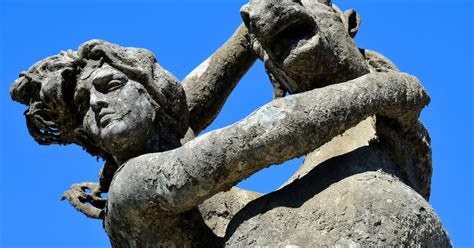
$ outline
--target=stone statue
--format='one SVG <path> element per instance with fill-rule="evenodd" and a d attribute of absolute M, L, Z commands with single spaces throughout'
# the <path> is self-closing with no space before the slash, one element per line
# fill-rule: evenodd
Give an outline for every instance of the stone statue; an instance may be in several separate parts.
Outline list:
<path fill-rule="evenodd" d="M 244 6 L 241 11 L 244 22 L 228 41 L 181 82 L 157 63 L 154 54 L 144 49 L 122 47 L 102 40 L 91 40 L 81 45 L 78 51 L 68 51 L 42 60 L 20 75 L 11 88 L 12 99 L 29 106 L 25 114 L 30 133 L 39 144 L 78 144 L 91 154 L 103 158 L 106 162 L 99 176 L 99 183 L 77 183 L 63 195 L 75 208 L 89 217 L 101 219 L 113 247 L 205 247 L 282 246 L 293 245 L 302 247 L 325 246 L 391 246 L 396 245 L 451 246 L 449 238 L 436 214 L 427 202 L 430 193 L 431 153 L 428 134 L 418 119 L 419 113 L 429 101 L 429 96 L 416 78 L 398 71 L 395 65 L 378 53 L 357 48 L 352 40 L 359 28 L 360 18 L 354 10 L 343 12 L 328 1 L 255 0 Z M 194 138 L 214 120 L 232 90 L 258 57 L 263 60 L 273 86 L 276 99 L 233 125 Z M 280 190 L 264 195 L 232 187 L 261 169 L 307 154 L 305 162 L 297 173 Z M 108 192 L 107 200 L 100 195 Z"/>

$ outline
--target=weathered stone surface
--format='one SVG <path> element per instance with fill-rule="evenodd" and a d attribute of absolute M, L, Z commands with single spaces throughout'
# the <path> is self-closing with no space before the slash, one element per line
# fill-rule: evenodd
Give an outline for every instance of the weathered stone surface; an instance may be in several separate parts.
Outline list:
<path fill-rule="evenodd" d="M 207 226 L 209 226 L 216 235 L 220 237 L 224 237 L 228 224 L 237 212 L 247 205 L 250 202 L 263 195 L 262 194 L 247 190 L 241 189 L 236 187 L 232 187 L 231 189 L 227 191 L 221 192 L 208 199 L 199 205 L 199 210 Z"/>
<path fill-rule="evenodd" d="M 296 245 L 300 247 L 329 246 L 339 245 L 343 247 L 388 246 L 406 246 L 451 247 L 450 240 L 439 218 L 426 200 L 422 198 L 423 191 L 416 191 L 400 180 L 402 168 L 393 159 L 392 145 L 386 144 L 386 140 L 378 138 L 375 132 L 376 128 L 374 118 L 369 118 L 358 125 L 333 139 L 307 156 L 304 163 L 287 184 L 282 189 L 262 197 L 250 203 L 235 216 L 230 224 L 226 234 L 226 246 L 232 247 L 255 246 L 277 246 Z M 421 173 L 412 169 L 411 174 Z"/>
<path fill-rule="evenodd" d="M 415 77 L 399 72 L 396 66 L 382 55 L 372 51 L 357 48 L 352 39 L 359 30 L 361 19 L 354 10 L 343 12 L 329 1 L 253 0 L 241 9 L 244 22 L 227 42 L 185 78 L 181 86 L 176 78 L 157 63 L 154 55 L 148 50 L 121 46 L 100 40 L 86 41 L 77 52 L 70 51 L 42 60 L 20 75 L 11 88 L 12 99 L 29 106 L 25 114 L 29 131 L 39 144 L 78 144 L 93 155 L 102 157 L 106 162 L 100 174 L 99 183 L 84 183 L 75 185 L 63 195 L 75 208 L 90 217 L 102 219 L 113 247 L 147 247 L 166 246 L 185 247 L 254 246 L 259 245 L 278 246 L 289 245 L 308 246 L 451 246 L 450 241 L 439 219 L 426 201 L 430 194 L 431 170 L 431 151 L 429 135 L 419 120 L 420 110 L 429 103 L 430 97 Z M 194 137 L 213 121 L 236 84 L 257 58 L 262 59 L 273 85 L 276 99 L 235 124 Z M 311 153 L 304 164 L 283 188 L 266 196 L 232 187 L 263 168 Z M 108 191 L 108 199 L 101 198 Z"/>
<path fill-rule="evenodd" d="M 214 53 L 213 55 L 203 62 L 184 79 L 182 83 L 186 93 L 187 101 L 190 112 L 190 127 L 196 135 L 206 128 L 216 117 L 225 102 L 225 101 L 244 74 L 251 67 L 257 58 L 251 51 L 248 41 L 248 32 L 244 25 L 241 25 L 236 31 L 231 39 Z"/>
<path fill-rule="evenodd" d="M 373 51 L 366 49 L 360 49 L 361 54 L 362 53 L 370 67 L 371 72 L 384 72 L 395 71 L 399 71 L 398 67 L 391 61 L 383 55 L 374 51 Z"/>
<path fill-rule="evenodd" d="M 234 247 L 266 245 L 275 246 L 297 245 L 301 247 L 328 246 L 340 245 L 344 247 L 387 246 L 412 246 L 445 247 L 451 246 L 449 238 L 438 217 L 429 204 L 412 188 L 400 181 L 400 168 L 393 163 L 391 146 L 381 142 L 376 135 L 375 119 L 370 117 L 306 156 L 304 163 L 282 189 L 260 198 L 250 203 L 233 218 L 226 235 L 226 246 Z"/>
<path fill-rule="evenodd" d="M 351 152 L 356 149 L 368 145 L 371 140 L 376 139 L 375 121 L 375 117 L 370 117 L 361 122 L 354 127 L 349 129 L 339 136 L 334 137 L 331 141 L 318 148 L 305 156 L 303 164 L 298 169 L 286 183 L 283 186 L 287 185 L 295 180 L 301 178 L 311 171 L 316 166 L 329 159 Z"/>
<path fill-rule="evenodd" d="M 282 162 L 305 154 L 320 146 L 366 118 L 376 113 L 396 119 L 402 130 L 408 130 L 416 123 L 419 112 L 429 101 L 429 97 L 416 79 L 406 74 L 398 73 L 371 73 L 344 84 L 333 85 L 276 100 L 264 106 L 246 118 L 231 126 L 207 133 L 187 143 L 181 147 L 167 152 L 147 154 L 128 160 L 116 174 L 112 184 L 117 183 L 117 189 L 132 190 L 128 193 L 124 192 L 117 194 L 132 195 L 137 201 L 146 202 L 149 197 L 157 197 L 160 201 L 161 208 L 166 211 L 179 212 L 187 210 L 203 201 L 207 197 L 228 188 L 235 183 L 264 167 Z M 152 187 L 138 185 L 149 180 L 157 184 Z M 227 178 L 221 185 L 221 177 Z M 157 175 L 160 180 L 152 180 Z M 133 181 L 140 183 L 134 187 Z M 125 188 L 120 187 L 124 184 L 129 185 Z M 114 195 L 111 189 L 110 198 Z M 162 161 L 156 165 L 154 161 Z"/>
<path fill-rule="evenodd" d="M 296 245 L 306 247 L 341 245 L 384 246 L 413 245 L 451 247 L 448 235 L 433 210 L 422 217 L 434 222 L 425 222 L 421 219 L 392 218 L 392 225 L 378 227 L 375 236 L 371 229 L 371 225 L 366 219 L 362 224 L 358 215 L 376 216 L 386 218 L 389 213 L 402 216 L 410 216 L 414 208 L 426 209 L 429 205 L 423 198 L 417 202 L 407 200 L 418 194 L 429 200 L 431 176 L 431 151 L 428 134 L 421 123 L 414 124 L 409 132 L 400 132 L 400 128 L 379 116 L 363 123 L 335 138 L 307 156 L 304 163 L 283 189 L 258 199 L 247 206 L 233 219 L 226 234 L 226 246 L 268 245 Z M 353 10 L 343 12 L 333 4 L 331 11 L 327 3 L 304 1 L 283 1 L 262 0 L 251 2 L 241 9 L 242 17 L 251 34 L 254 50 L 264 62 L 273 84 L 276 97 L 284 96 L 286 92 L 295 93 L 358 77 L 369 72 L 395 72 L 399 69 L 381 54 L 363 49 L 358 50 L 349 38 L 355 36 L 361 23 L 360 16 Z M 393 206 L 386 203 L 374 187 L 374 192 L 364 192 L 364 188 L 357 184 L 344 182 L 363 174 L 383 169 L 393 177 L 402 180 L 390 186 L 397 192 L 404 192 L 407 184 L 412 188 L 410 194 L 400 196 L 399 202 L 412 205 L 394 211 Z M 329 204 L 327 210 L 319 206 L 333 201 L 334 192 L 342 193 L 338 204 L 343 216 L 337 219 L 331 218 L 337 208 Z M 328 172 L 317 174 L 326 164 L 331 164 L 334 174 Z M 381 153 L 371 154 L 382 147 L 386 150 Z M 376 180 L 381 184 L 383 176 L 379 175 Z M 415 233 L 414 228 L 428 231 Z M 362 229 L 355 234 L 354 226 Z M 330 72 L 340 70 L 335 76 Z M 344 211 L 355 214 L 346 216 Z M 379 207 L 370 207 L 376 202 Z M 348 158 L 340 162 L 339 157 Z M 344 186 L 353 188 L 345 191 Z M 315 219 L 309 216 L 316 213 Z M 343 240 L 346 233 L 349 239 Z M 314 192 L 315 187 L 322 190 Z M 363 193 L 353 195 L 354 191 Z"/>
<path fill-rule="evenodd" d="M 396 246 L 411 247 L 451 247 L 450 240 L 434 210 L 419 194 L 396 178 L 382 171 L 365 171 L 364 164 L 354 164 L 352 156 L 368 155 L 367 151 L 361 150 L 353 154 L 336 158 L 328 161 L 306 176 L 292 184 L 278 191 L 262 197 L 250 204 L 234 217 L 227 232 L 225 246 L 234 247 L 264 246 L 281 247 L 294 244 L 300 247 L 322 247 L 326 246 L 357 247 L 392 247 Z M 364 162 L 380 164 L 378 154 L 374 154 Z M 354 170 L 354 166 L 360 166 L 359 173 Z"/>
<path fill-rule="evenodd" d="M 281 90 L 281 94 L 276 96 L 284 96 L 284 92 L 297 93 L 328 85 L 347 81 L 363 75 L 370 71 L 362 55 L 358 50 L 347 31 L 346 25 L 347 21 L 343 21 L 340 14 L 331 7 L 318 1 L 266 0 L 261 1 L 255 0 L 250 2 L 241 9 L 241 15 L 251 35 L 253 45 L 264 62 L 268 73 L 274 85 Z"/>
<path fill-rule="evenodd" d="M 164 219 L 172 216 L 176 218 L 189 211 L 214 194 L 226 189 L 264 167 L 282 162 L 308 153 L 371 115 L 379 113 L 396 119 L 403 131 L 415 122 L 419 112 L 429 99 L 415 78 L 402 73 L 373 73 L 353 80 L 349 83 L 334 85 L 279 99 L 263 107 L 245 119 L 229 127 L 211 132 L 197 138 L 176 149 L 161 153 L 146 154 L 129 160 L 116 173 L 109 192 L 107 223 L 111 226 L 117 226 L 116 222 L 125 222 L 132 226 L 149 227 L 141 229 L 120 228 L 122 237 L 137 237 L 136 241 L 141 243 L 150 240 L 171 242 L 168 232 L 173 226 L 164 224 L 177 221 Z M 183 241 L 183 237 L 176 241 Z"/>

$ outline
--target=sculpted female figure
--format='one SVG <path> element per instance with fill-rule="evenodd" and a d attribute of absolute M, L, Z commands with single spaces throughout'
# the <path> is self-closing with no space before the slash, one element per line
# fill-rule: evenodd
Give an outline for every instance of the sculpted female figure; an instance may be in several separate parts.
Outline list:
<path fill-rule="evenodd" d="M 224 239 L 218 237 L 205 224 L 197 208 L 202 202 L 220 192 L 228 189 L 262 168 L 307 154 L 370 116 L 377 114 L 407 132 L 416 127 L 419 112 L 430 100 L 417 79 L 402 73 L 366 74 L 369 68 L 361 66 L 361 72 L 337 81 L 335 86 L 329 81 L 323 82 L 324 88 L 313 90 L 312 80 L 303 83 L 310 86 L 289 92 L 300 93 L 273 101 L 237 123 L 190 140 L 213 120 L 232 88 L 256 59 L 248 47 L 245 28 L 241 27 L 225 45 L 186 78 L 181 86 L 173 76 L 158 65 L 153 54 L 144 49 L 126 48 L 102 41 L 95 40 L 84 43 L 77 52 L 68 52 L 42 60 L 17 79 L 11 89 L 13 99 L 29 106 L 25 114 L 30 133 L 41 144 L 79 144 L 92 154 L 103 157 L 106 161 L 99 186 L 89 183 L 78 185 L 65 195 L 75 207 L 89 216 L 104 219 L 104 226 L 114 247 L 201 246 L 234 246 L 257 244 L 281 245 L 285 242 L 300 242 L 299 229 L 286 240 L 281 241 L 282 231 L 291 234 L 291 229 L 276 220 L 274 225 L 265 225 L 271 230 L 265 242 L 261 242 L 262 233 L 252 232 L 252 219 L 263 205 L 249 204 L 230 226 Z M 282 82 L 276 75 L 283 75 L 291 67 L 281 68 L 277 65 L 267 67 L 276 84 Z M 317 245 L 319 240 L 308 239 L 303 245 Z M 338 57 L 315 57 L 316 61 L 327 61 Z M 100 193 L 109 191 L 107 202 L 100 197 Z M 250 25 L 251 32 L 258 37 L 254 27 Z M 86 188 L 93 189 L 91 194 L 84 193 Z M 334 25 L 343 25 L 341 21 L 335 20 Z M 348 69 L 357 64 L 347 63 Z M 253 19 L 249 14 L 246 24 Z"/>

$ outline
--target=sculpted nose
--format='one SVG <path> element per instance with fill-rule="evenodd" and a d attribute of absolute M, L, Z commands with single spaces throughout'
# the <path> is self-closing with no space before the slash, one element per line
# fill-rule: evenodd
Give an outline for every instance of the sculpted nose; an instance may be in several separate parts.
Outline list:
<path fill-rule="evenodd" d="M 102 93 L 95 91 L 96 92 L 92 92 L 90 96 L 90 105 L 93 111 L 96 112 L 100 112 L 101 109 L 107 107 L 108 105 L 106 101 L 105 102 L 105 97 Z"/>

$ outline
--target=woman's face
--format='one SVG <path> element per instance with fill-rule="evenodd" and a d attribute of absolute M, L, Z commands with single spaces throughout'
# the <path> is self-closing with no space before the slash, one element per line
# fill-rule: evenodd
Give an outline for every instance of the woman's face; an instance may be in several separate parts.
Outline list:
<path fill-rule="evenodd" d="M 154 122 L 156 113 L 154 103 L 150 96 L 147 92 L 143 85 L 130 79 L 122 72 L 105 63 L 99 68 L 92 71 L 88 77 L 81 82 L 76 90 L 75 100 L 85 112 L 83 123 L 84 128 L 103 149 L 115 156 L 121 157 L 134 154 L 145 146 L 150 139 L 149 135 Z"/>

